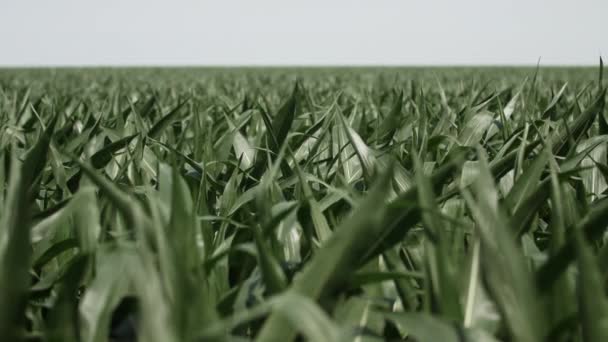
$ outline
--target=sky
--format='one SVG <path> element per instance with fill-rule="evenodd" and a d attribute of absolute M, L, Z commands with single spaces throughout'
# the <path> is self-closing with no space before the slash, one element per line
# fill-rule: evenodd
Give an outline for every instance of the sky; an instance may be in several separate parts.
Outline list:
<path fill-rule="evenodd" d="M 599 56 L 608 54 L 608 0 L 324 0 L 212 0 L 0 0 L 0 66 L 202 65 L 535 65 L 540 57 L 542 65 L 597 65 Z"/>

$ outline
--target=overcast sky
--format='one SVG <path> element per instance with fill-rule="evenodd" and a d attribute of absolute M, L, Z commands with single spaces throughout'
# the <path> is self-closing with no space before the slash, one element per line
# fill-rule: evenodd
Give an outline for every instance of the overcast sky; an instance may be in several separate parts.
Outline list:
<path fill-rule="evenodd" d="M 598 56 L 608 54 L 608 0 L 324 0 L 218 0 L 214 1 L 196 0 L 0 0 L 0 66 L 42 65 L 358 65 L 525 64 L 534 65 L 540 56 L 542 65 L 567 64 L 597 65 Z"/>

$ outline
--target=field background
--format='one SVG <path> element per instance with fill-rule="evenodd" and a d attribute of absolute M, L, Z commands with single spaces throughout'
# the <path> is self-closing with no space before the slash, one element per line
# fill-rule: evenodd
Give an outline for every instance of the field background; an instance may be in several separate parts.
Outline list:
<path fill-rule="evenodd" d="M 512 86 L 519 85 L 525 77 L 533 78 L 538 67 L 473 67 L 446 67 L 265 67 L 211 67 L 207 68 L 193 67 L 180 67 L 104 68 L 24 68 L 14 69 L 0 68 L 0 76 L 4 84 L 17 78 L 22 82 L 28 82 L 30 86 L 41 87 L 50 82 L 55 82 L 57 86 L 68 87 L 78 87 L 87 82 L 122 82 L 129 84 L 173 87 L 177 85 L 188 88 L 206 82 L 255 82 L 259 85 L 270 82 L 294 81 L 298 78 L 305 82 L 343 82 L 353 86 L 352 82 L 356 80 L 361 81 L 367 86 L 371 85 L 380 86 L 379 91 L 391 86 L 398 87 L 406 86 L 395 82 L 419 81 L 439 79 L 443 81 L 460 82 L 482 81 L 492 82 L 494 86 Z M 597 67 L 541 67 L 537 74 L 538 79 L 554 82 L 589 82 L 598 78 Z"/>
<path fill-rule="evenodd" d="M 448 68 L 344 68 L 184 68 L 0 69 L 0 334 L 8 340 L 57 341 L 286 341 L 296 339 L 314 341 L 608 341 L 608 249 L 603 241 L 607 224 L 608 129 L 602 68 Z"/>

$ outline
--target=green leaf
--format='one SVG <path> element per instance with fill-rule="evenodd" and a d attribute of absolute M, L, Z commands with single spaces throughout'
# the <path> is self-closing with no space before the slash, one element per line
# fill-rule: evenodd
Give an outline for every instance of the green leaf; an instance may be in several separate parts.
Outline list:
<path fill-rule="evenodd" d="M 551 203 L 552 207 L 551 214 L 551 225 L 550 256 L 553 256 L 555 252 L 564 245 L 567 223 L 570 218 L 567 217 L 569 213 L 566 206 L 568 202 L 567 196 L 567 192 L 559 177 L 557 162 L 550 156 Z M 576 312 L 575 302 L 573 297 L 574 293 L 570 280 L 567 274 L 563 274 L 557 281 L 552 290 L 549 305 L 551 323 L 555 326 L 563 321 Z"/>
<path fill-rule="evenodd" d="M 517 179 L 510 191 L 505 198 L 505 204 L 513 213 L 520 209 L 525 200 L 532 194 L 538 185 L 549 158 L 549 153 L 541 152 Z"/>
<path fill-rule="evenodd" d="M 419 160 L 416 156 L 414 160 L 416 172 L 415 177 L 419 188 L 417 192 L 418 196 L 418 201 L 421 207 L 422 213 L 422 222 L 428 233 L 431 243 L 428 244 L 429 253 L 428 258 L 431 285 L 440 307 L 441 313 L 447 318 L 457 322 L 462 320 L 462 309 L 460 303 L 457 271 L 452 259 L 450 257 L 451 253 L 448 241 L 445 227 L 439 217 L 439 212 L 431 182 L 425 175 Z"/>
<path fill-rule="evenodd" d="M 133 251 L 129 248 L 119 248 L 115 249 L 105 248 L 100 250 L 98 255 L 95 276 L 88 285 L 86 291 L 80 301 L 79 310 L 81 319 L 80 323 L 81 327 L 81 337 L 83 341 L 92 342 L 98 342 L 107 341 L 108 331 L 110 325 L 112 312 L 119 303 L 122 298 L 128 294 L 130 281 L 128 276 L 132 265 Z"/>
<path fill-rule="evenodd" d="M 603 276 L 600 272 L 597 262 L 584 236 L 580 230 L 574 230 L 574 236 L 578 261 L 579 277 L 579 311 L 583 333 L 583 336 L 586 341 L 602 341 L 608 339 L 608 301 L 605 294 Z"/>
<path fill-rule="evenodd" d="M 483 136 L 492 124 L 493 122 L 493 117 L 491 113 L 483 111 L 485 112 L 478 113 L 471 117 L 462 130 L 459 136 L 458 135 L 458 140 L 462 146 L 474 146 L 479 143 Z"/>
<path fill-rule="evenodd" d="M 380 125 L 376 131 L 377 140 L 379 145 L 385 145 L 390 143 L 398 128 L 401 121 L 402 108 L 403 104 L 404 92 L 400 91 L 394 102 L 392 109 L 382 121 Z"/>
<path fill-rule="evenodd" d="M 408 336 L 414 337 L 416 341 L 425 342 L 443 341 L 448 342 L 456 342 L 460 341 L 459 333 L 452 325 L 437 317 L 422 313 L 387 313 L 383 315 L 395 324 L 401 327 L 406 331 Z"/>
<path fill-rule="evenodd" d="M 472 193 L 465 189 L 461 191 L 476 225 L 481 243 L 482 260 L 481 267 L 491 296 L 495 299 L 501 312 L 507 323 L 511 336 L 518 341 L 540 341 L 545 337 L 547 328 L 535 288 L 521 252 L 516 244 L 514 235 L 507 223 L 509 221 L 499 205 L 497 192 L 495 188 L 493 178 L 489 170 L 484 154 L 480 152 L 480 167 L 478 179 L 472 186 Z"/>
<path fill-rule="evenodd" d="M 73 262 L 68 265 L 68 269 L 64 278 L 58 291 L 58 296 L 54 305 L 49 314 L 49 324 L 47 328 L 48 340 L 60 342 L 67 341 L 75 341 L 80 339 L 80 332 L 77 297 L 80 283 L 85 274 L 89 261 L 86 256 L 80 256 Z"/>
<path fill-rule="evenodd" d="M 182 101 L 170 111 L 156 122 L 148 131 L 147 136 L 156 139 L 158 139 L 163 130 L 170 124 L 175 121 L 179 113 L 181 108 L 189 101 L 187 99 Z"/>
<path fill-rule="evenodd" d="M 94 169 L 100 169 L 106 166 L 112 159 L 113 154 L 122 149 L 128 146 L 133 139 L 140 134 L 134 134 L 120 139 L 105 146 L 101 149 L 93 154 L 90 158 L 90 162 Z"/>
<path fill-rule="evenodd" d="M 536 278 L 538 287 L 543 291 L 551 287 L 555 281 L 575 258 L 575 252 L 574 243 L 571 235 L 565 244 L 545 263 L 537 270 Z M 586 238 L 593 241 L 601 236 L 608 225 L 608 201 L 605 197 L 604 199 L 594 201 L 591 205 L 587 214 L 577 221 L 575 226 L 568 229 L 570 231 L 574 229 L 579 229 Z"/>
<path fill-rule="evenodd" d="M 342 280 L 356 270 L 352 267 L 360 257 L 359 253 L 365 249 L 369 240 L 381 232 L 383 228 L 381 224 L 386 208 L 382 197 L 388 186 L 390 174 L 384 174 L 374 188 L 359 205 L 354 214 L 340 224 L 333 234 L 317 252 L 299 276 L 288 291 L 303 295 L 315 300 L 338 286 Z M 286 324 L 285 319 L 279 315 L 273 314 L 265 323 L 257 339 L 261 341 L 288 341 L 293 339 L 295 331 Z"/>
<path fill-rule="evenodd" d="M 30 276 L 29 272 L 31 256 L 30 237 L 30 230 L 33 200 L 29 195 L 37 191 L 35 184 L 45 166 L 48 149 L 57 119 L 57 116 L 51 120 L 35 145 L 28 151 L 21 165 L 14 156 L 11 160 L 10 165 L 9 183 L 2 216 L 0 220 L 0 283 L 4 285 L 0 294 L 0 320 L 0 330 L 3 336 L 10 340 L 19 340 L 25 313 L 28 289 L 30 284 Z"/>

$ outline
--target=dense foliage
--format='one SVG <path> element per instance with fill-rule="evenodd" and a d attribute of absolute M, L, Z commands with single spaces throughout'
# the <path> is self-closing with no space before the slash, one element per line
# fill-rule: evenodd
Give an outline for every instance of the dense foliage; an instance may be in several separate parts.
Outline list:
<path fill-rule="evenodd" d="M 42 341 L 287 341 L 295 339 L 313 341 L 608 341 L 608 248 L 604 240 L 608 223 L 608 126 L 601 69 L 488 68 L 484 69 L 134 69 L 0 70 L 0 339 Z"/>

